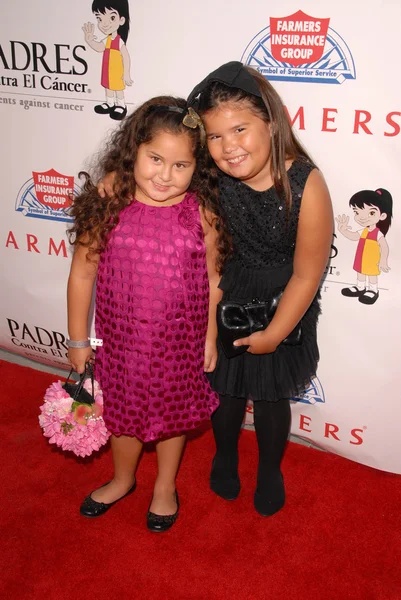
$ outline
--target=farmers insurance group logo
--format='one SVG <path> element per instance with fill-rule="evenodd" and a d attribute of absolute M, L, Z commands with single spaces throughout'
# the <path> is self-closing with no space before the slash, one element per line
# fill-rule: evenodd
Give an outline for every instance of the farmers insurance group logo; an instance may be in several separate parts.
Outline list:
<path fill-rule="evenodd" d="M 244 64 L 254 67 L 263 75 L 270 80 L 283 81 L 293 81 L 342 84 L 346 79 L 355 79 L 356 75 L 354 62 L 350 51 L 346 43 L 340 35 L 329 26 L 330 18 L 313 18 L 300 10 L 292 15 L 281 18 L 270 18 L 270 25 L 257 34 L 247 47 L 241 59 Z"/>
<path fill-rule="evenodd" d="M 73 219 L 69 214 L 69 210 L 72 204 L 72 196 L 76 195 L 80 192 L 80 188 L 74 183 L 74 177 L 60 174 L 53 169 L 46 172 L 32 172 L 33 177 L 24 183 L 18 194 L 15 207 L 16 211 L 21 212 L 24 216 L 68 222 Z"/>

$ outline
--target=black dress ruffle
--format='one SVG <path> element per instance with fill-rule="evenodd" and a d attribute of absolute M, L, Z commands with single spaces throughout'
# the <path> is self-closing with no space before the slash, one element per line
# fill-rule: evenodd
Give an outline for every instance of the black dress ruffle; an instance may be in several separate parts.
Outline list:
<path fill-rule="evenodd" d="M 233 240 L 234 250 L 233 258 L 227 264 L 219 286 L 223 291 L 223 299 L 249 303 L 254 298 L 268 298 L 273 291 L 286 285 L 292 276 L 297 226 L 303 191 L 310 172 L 315 166 L 310 163 L 298 160 L 293 163 L 288 172 L 292 190 L 293 205 L 288 219 L 286 215 L 285 207 L 273 187 L 264 192 L 257 192 L 238 180 L 222 175 L 220 183 L 220 199 Z M 258 401 L 262 400 L 273 401 L 298 395 L 305 390 L 316 373 L 319 356 L 317 341 L 317 324 L 320 311 L 318 293 L 302 320 L 302 342 L 299 346 L 279 345 L 274 353 L 261 355 L 247 353 L 228 359 L 219 344 L 219 355 L 216 369 L 208 375 L 212 387 L 219 393 Z"/>

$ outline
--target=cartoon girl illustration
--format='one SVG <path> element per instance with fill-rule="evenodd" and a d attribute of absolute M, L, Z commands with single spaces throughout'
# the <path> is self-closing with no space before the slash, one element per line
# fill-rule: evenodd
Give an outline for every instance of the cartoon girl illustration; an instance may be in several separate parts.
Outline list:
<path fill-rule="evenodd" d="M 359 302 L 369 305 L 375 304 L 379 296 L 378 285 L 378 275 L 382 272 L 388 272 L 390 268 L 388 264 L 389 247 L 385 237 L 391 225 L 393 201 L 391 195 L 387 190 L 380 188 L 375 191 L 371 190 L 363 190 L 353 195 L 349 202 L 354 212 L 354 220 L 364 228 L 358 231 L 351 231 L 349 224 L 349 217 L 345 215 L 339 215 L 336 219 L 339 232 L 349 239 L 358 242 L 353 268 L 357 273 L 357 285 L 349 288 L 344 288 L 340 291 L 344 296 L 358 298 Z"/>
<path fill-rule="evenodd" d="M 129 6 L 128 0 L 94 0 L 92 4 L 92 11 L 96 17 L 100 31 L 108 37 L 99 42 L 94 34 L 94 24 L 88 22 L 82 26 L 86 42 L 93 50 L 103 53 L 101 84 L 106 89 L 106 102 L 94 107 L 95 112 L 99 114 L 108 114 L 113 120 L 121 120 L 128 114 L 124 98 L 124 90 L 126 85 L 130 86 L 133 82 L 130 75 L 130 57 L 126 45 L 130 27 Z"/>

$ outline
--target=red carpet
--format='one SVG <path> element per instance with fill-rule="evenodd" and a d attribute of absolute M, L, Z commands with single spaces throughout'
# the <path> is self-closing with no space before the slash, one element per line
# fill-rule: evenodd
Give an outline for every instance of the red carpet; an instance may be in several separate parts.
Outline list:
<path fill-rule="evenodd" d="M 1 556 L 0 597 L 15 600 L 112 600 L 116 599 L 155 600 L 345 600 L 401 600 L 401 477 L 373 470 L 341 458 L 295 444 L 289 444 L 284 463 L 287 488 L 287 504 L 281 512 L 268 520 L 256 515 L 252 503 L 256 457 L 254 433 L 246 431 L 240 436 L 242 492 L 237 501 L 227 504 L 208 489 L 208 472 L 213 450 L 211 430 L 189 441 L 178 479 L 182 512 L 174 528 L 165 535 L 150 534 L 145 528 L 145 518 L 155 472 L 155 454 L 146 452 L 138 469 L 138 490 L 98 520 L 80 518 L 78 507 L 87 492 L 105 482 L 111 475 L 111 456 L 108 449 L 95 459 L 79 460 L 54 450 L 42 436 L 37 419 L 43 392 L 56 377 L 0 361 L 2 388 L 0 428 L 1 474 Z"/>

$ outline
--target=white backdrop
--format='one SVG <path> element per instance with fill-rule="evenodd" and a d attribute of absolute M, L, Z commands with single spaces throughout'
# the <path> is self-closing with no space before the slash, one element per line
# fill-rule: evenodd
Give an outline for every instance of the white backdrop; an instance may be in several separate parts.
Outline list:
<path fill-rule="evenodd" d="M 379 275 L 379 300 L 371 307 L 341 295 L 341 289 L 356 283 L 353 261 L 357 246 L 336 230 L 331 259 L 322 288 L 323 310 L 319 330 L 321 357 L 318 375 L 302 398 L 294 399 L 292 432 L 351 459 L 384 470 L 401 473 L 399 340 L 401 331 L 398 309 L 401 299 L 401 216 L 397 205 L 401 189 L 400 160 L 401 90 L 395 59 L 400 53 L 401 4 L 396 0 L 364 2 L 313 0 L 302 3 L 285 0 L 275 7 L 261 0 L 245 5 L 242 0 L 218 1 L 171 0 L 157 4 L 141 0 L 130 2 L 131 30 L 127 42 L 134 84 L 124 91 L 129 108 L 161 92 L 185 96 L 200 79 L 223 62 L 238 59 L 258 67 L 273 81 L 284 100 L 295 129 L 326 176 L 332 195 L 335 214 L 348 214 L 353 231 L 358 229 L 348 202 L 356 191 L 384 187 L 393 195 L 394 217 L 388 235 L 390 272 Z M 82 29 L 83 23 L 96 23 L 90 1 L 74 0 L 60 4 L 44 0 L 39 8 L 27 0 L 14 0 L 0 20 L 0 97 L 2 186 L 0 212 L 1 264 L 0 346 L 48 365 L 65 366 L 66 308 L 65 294 L 70 258 L 65 232 L 68 223 L 66 193 L 78 187 L 77 174 L 117 122 L 92 110 L 105 96 L 100 83 L 102 55 L 87 47 Z M 105 37 L 97 30 L 98 39 Z"/>

